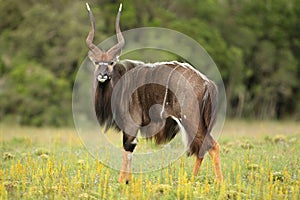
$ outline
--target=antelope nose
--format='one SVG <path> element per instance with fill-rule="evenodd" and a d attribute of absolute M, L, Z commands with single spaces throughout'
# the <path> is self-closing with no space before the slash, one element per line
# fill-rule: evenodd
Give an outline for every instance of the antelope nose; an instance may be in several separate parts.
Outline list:
<path fill-rule="evenodd" d="M 109 78 L 107 74 L 100 74 L 97 76 L 97 80 L 102 83 L 109 79 Z"/>

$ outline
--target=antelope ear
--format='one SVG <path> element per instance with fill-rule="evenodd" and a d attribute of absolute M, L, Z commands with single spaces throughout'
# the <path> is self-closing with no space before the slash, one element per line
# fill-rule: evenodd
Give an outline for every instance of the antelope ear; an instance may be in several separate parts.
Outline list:
<path fill-rule="evenodd" d="M 95 54 L 91 51 L 89 51 L 88 54 L 89 59 L 93 62 L 93 65 L 96 61 L 96 58 Z"/>

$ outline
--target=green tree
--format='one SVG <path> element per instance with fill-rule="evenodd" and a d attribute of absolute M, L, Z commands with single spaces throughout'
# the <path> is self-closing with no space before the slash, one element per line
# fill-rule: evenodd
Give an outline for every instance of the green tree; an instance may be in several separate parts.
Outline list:
<path fill-rule="evenodd" d="M 219 68 L 225 84 L 228 103 L 228 116 L 235 117 L 274 118 L 276 119 L 296 117 L 300 120 L 300 34 L 299 30 L 300 18 L 300 2 L 296 0 L 287 1 L 283 0 L 271 1 L 264 0 L 240 1 L 232 0 L 220 1 L 204 0 L 200 1 L 194 0 L 144 0 L 130 0 L 124 1 L 121 22 L 122 30 L 145 26 L 160 26 L 177 30 L 191 37 L 200 43 L 211 56 Z M 84 2 L 67 0 L 51 1 L 8 1 L 0 0 L 0 119 L 17 121 L 22 124 L 41 125 L 65 125 L 69 123 L 71 115 L 71 95 L 73 83 L 77 70 L 88 51 L 85 41 L 90 25 Z M 96 21 L 95 43 L 99 43 L 108 37 L 115 34 L 115 18 L 120 1 L 99 0 L 91 2 Z M 151 51 L 134 52 L 134 57 L 143 59 L 140 55 L 149 54 L 143 58 L 151 58 Z M 165 54 L 166 58 L 174 59 L 174 55 Z"/>

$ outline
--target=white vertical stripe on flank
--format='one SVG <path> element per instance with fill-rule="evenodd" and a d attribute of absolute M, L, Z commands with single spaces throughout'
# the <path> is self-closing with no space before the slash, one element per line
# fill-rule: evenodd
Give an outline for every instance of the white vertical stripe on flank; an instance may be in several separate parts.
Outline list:
<path fill-rule="evenodd" d="M 167 97 L 168 87 L 171 76 L 175 70 L 179 67 L 179 65 L 175 67 L 170 73 L 167 80 L 165 94 L 162 107 L 162 110 L 160 114 L 160 117 L 163 118 L 162 116 L 165 109 L 165 106 Z"/>

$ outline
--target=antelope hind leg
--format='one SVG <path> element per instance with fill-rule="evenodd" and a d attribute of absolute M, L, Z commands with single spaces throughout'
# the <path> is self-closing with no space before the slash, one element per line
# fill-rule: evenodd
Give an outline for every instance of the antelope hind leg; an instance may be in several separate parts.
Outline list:
<path fill-rule="evenodd" d="M 197 176 L 199 169 L 203 160 L 203 158 L 198 158 L 198 156 L 196 156 L 196 159 L 195 164 L 193 170 L 194 177 L 195 176 Z"/>
<path fill-rule="evenodd" d="M 221 169 L 220 154 L 220 144 L 219 146 L 218 142 L 215 142 L 213 147 L 209 152 L 209 153 L 212 158 L 214 166 L 214 169 L 216 176 L 218 182 L 222 182 L 223 181 L 223 177 Z"/>

